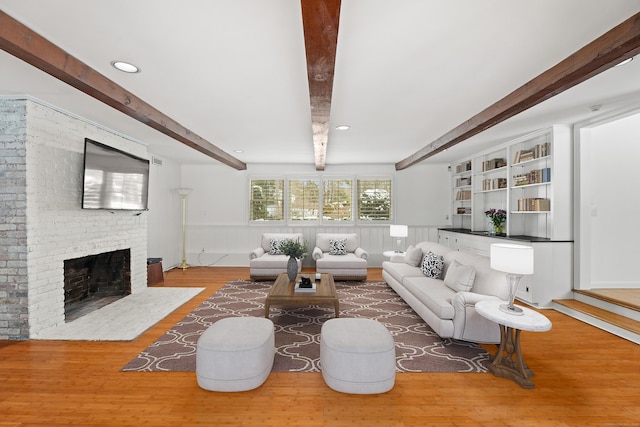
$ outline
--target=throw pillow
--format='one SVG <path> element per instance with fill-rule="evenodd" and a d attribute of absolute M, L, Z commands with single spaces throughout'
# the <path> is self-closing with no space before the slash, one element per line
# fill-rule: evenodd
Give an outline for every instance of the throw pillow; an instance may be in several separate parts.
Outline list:
<path fill-rule="evenodd" d="M 404 258 L 404 262 L 412 266 L 417 267 L 422 259 L 422 249 L 412 245 L 407 248 Z"/>
<path fill-rule="evenodd" d="M 280 249 L 281 244 L 283 240 L 284 239 L 270 239 L 270 249 L 269 254 L 272 255 L 281 255 L 282 253 Z"/>
<path fill-rule="evenodd" d="M 443 256 L 437 255 L 430 250 L 424 257 L 422 261 L 421 270 L 424 275 L 431 278 L 438 279 L 441 277 L 442 272 L 444 265 L 444 260 Z"/>
<path fill-rule="evenodd" d="M 444 280 L 444 284 L 451 289 L 457 292 L 471 291 L 475 279 L 476 271 L 473 266 L 463 265 L 454 260 L 448 269 Z"/>
<path fill-rule="evenodd" d="M 332 255 L 346 255 L 346 239 L 329 239 L 330 251 L 328 252 Z"/>

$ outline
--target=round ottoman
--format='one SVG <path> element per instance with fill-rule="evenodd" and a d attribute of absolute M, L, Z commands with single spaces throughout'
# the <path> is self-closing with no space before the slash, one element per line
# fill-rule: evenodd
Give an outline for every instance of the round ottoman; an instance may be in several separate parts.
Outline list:
<path fill-rule="evenodd" d="M 271 320 L 265 318 L 249 317 L 223 318 L 216 322 L 205 331 L 198 340 L 196 358 L 196 373 L 198 385 L 207 390 L 229 392 L 250 390 L 258 387 L 265 382 L 272 368 L 275 354 L 274 326 Z"/>
<path fill-rule="evenodd" d="M 373 394 L 386 392 L 393 388 L 396 374 L 395 349 L 393 338 L 385 326 L 375 320 L 359 318 L 337 318 L 326 321 L 321 328 L 320 349 L 320 364 L 324 380 L 329 387 L 340 392 L 356 394 Z"/>

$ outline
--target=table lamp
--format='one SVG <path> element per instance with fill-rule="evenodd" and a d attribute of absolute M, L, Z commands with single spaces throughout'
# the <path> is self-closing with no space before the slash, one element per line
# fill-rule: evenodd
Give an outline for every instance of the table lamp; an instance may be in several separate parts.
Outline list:
<path fill-rule="evenodd" d="M 390 225 L 390 236 L 392 237 L 396 237 L 397 239 L 397 247 L 396 251 L 397 253 L 401 253 L 402 251 L 400 250 L 401 240 L 402 237 L 407 237 L 408 235 L 408 226 L 406 225 Z"/>
<path fill-rule="evenodd" d="M 503 304 L 499 306 L 501 311 L 514 315 L 522 315 L 523 311 L 520 307 L 514 306 L 514 301 L 516 293 L 520 280 L 523 275 L 533 274 L 534 270 L 534 252 L 533 247 L 513 244 L 491 244 L 490 249 L 490 264 L 492 269 L 507 273 L 507 283 L 509 294 L 509 300 L 508 304 Z"/>

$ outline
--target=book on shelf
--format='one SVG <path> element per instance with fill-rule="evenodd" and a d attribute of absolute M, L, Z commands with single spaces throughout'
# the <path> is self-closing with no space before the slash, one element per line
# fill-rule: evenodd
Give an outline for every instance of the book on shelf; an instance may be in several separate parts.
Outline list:
<path fill-rule="evenodd" d="M 471 190 L 458 190 L 456 194 L 456 200 L 470 200 L 471 198 Z"/>
<path fill-rule="evenodd" d="M 459 187 L 471 185 L 472 181 L 472 179 L 469 175 L 469 177 L 459 178 L 456 179 L 456 187 Z"/>
<path fill-rule="evenodd" d="M 515 152 L 514 157 L 513 164 L 515 164 L 547 156 L 550 155 L 550 144 L 551 143 L 547 142 L 543 144 L 536 144 L 532 149 L 527 149 L 519 150 Z"/>
<path fill-rule="evenodd" d="M 492 179 L 484 179 L 482 183 L 482 191 L 487 191 L 506 188 L 507 186 L 507 179 L 505 178 L 494 178 Z"/>
<path fill-rule="evenodd" d="M 550 182 L 551 168 L 544 168 L 542 169 L 533 170 L 527 173 L 515 175 L 513 177 L 514 186 L 518 186 Z"/>
<path fill-rule="evenodd" d="M 518 199 L 517 204 L 517 210 L 522 212 L 535 211 L 550 211 L 550 199 L 544 198 L 525 198 L 523 199 Z"/>
<path fill-rule="evenodd" d="M 482 162 L 482 170 L 483 172 L 488 171 L 506 166 L 506 161 L 502 158 L 496 158 Z"/>
<path fill-rule="evenodd" d="M 460 164 L 456 165 L 456 173 L 460 173 L 468 171 L 471 171 L 472 167 L 472 163 L 471 161 L 467 161 Z"/>

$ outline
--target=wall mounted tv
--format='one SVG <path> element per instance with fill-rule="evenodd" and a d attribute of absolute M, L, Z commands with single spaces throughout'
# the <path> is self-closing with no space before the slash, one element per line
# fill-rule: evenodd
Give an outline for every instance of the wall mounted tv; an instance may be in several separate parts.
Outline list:
<path fill-rule="evenodd" d="M 132 155 L 92 140 L 85 137 L 84 166 L 82 204 L 82 209 L 129 210 L 148 210 L 149 161 Z"/>

